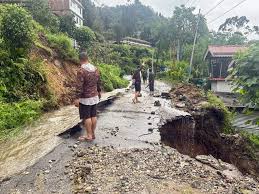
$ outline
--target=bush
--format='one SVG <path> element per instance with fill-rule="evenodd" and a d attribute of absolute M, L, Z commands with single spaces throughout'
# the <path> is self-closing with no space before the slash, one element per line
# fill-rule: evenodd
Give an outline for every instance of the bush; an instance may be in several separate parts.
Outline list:
<path fill-rule="evenodd" d="M 208 100 L 209 104 L 208 107 L 211 107 L 216 108 L 222 111 L 224 115 L 224 122 L 223 120 L 224 125 L 222 131 L 222 132 L 226 134 L 230 134 L 234 133 L 234 130 L 232 125 L 233 115 L 227 108 L 224 104 L 224 103 L 221 99 L 216 96 L 211 92 L 208 92 L 207 95 Z"/>
<path fill-rule="evenodd" d="M 179 61 L 175 63 L 167 62 L 165 62 L 165 64 L 168 69 L 168 71 L 159 73 L 158 75 L 158 79 L 159 78 L 175 83 L 176 82 L 183 82 L 187 81 L 188 75 L 188 63 L 184 61 Z"/>
<path fill-rule="evenodd" d="M 78 55 L 77 51 L 73 48 L 73 44 L 72 41 L 67 35 L 63 34 L 47 34 L 46 36 L 49 42 L 50 46 L 58 52 L 60 56 L 63 60 L 78 60 Z"/>
<path fill-rule="evenodd" d="M 0 65 L 1 63 L 0 80 L 1 85 L 0 96 L 7 102 L 16 102 L 20 100 L 29 99 L 37 99 L 41 97 L 47 91 L 46 86 L 46 82 L 44 74 L 41 68 L 42 62 L 41 60 L 37 61 L 34 60 L 32 61 L 25 58 L 20 58 L 15 61 L 11 60 L 8 53 L 0 51 Z"/>
<path fill-rule="evenodd" d="M 58 32 L 59 26 L 59 21 L 58 17 L 54 15 L 49 7 L 49 5 L 48 0 L 29 0 L 28 4 L 30 5 L 28 8 L 34 20 L 41 24 L 42 25 L 49 30 L 53 32 Z"/>
<path fill-rule="evenodd" d="M 1 23 L 3 18 L 7 13 L 7 8 L 10 6 L 2 5 L 0 3 L 0 25 Z M 0 31 L 0 33 L 1 33 L 1 32 Z"/>
<path fill-rule="evenodd" d="M 114 65 L 101 64 L 97 66 L 99 70 L 101 75 L 101 79 L 102 85 L 104 90 L 108 92 L 113 90 L 114 89 L 126 87 L 128 85 L 128 81 L 119 76 L 121 76 L 121 71 L 119 67 Z"/>
<path fill-rule="evenodd" d="M 241 130 L 240 135 L 245 138 L 257 149 L 259 149 L 259 135 L 252 134 L 244 131 L 242 131 Z"/>
<path fill-rule="evenodd" d="M 95 34 L 89 27 L 83 26 L 84 27 L 80 27 L 75 30 L 75 37 L 74 37 L 78 43 L 82 50 L 83 49 L 87 49 L 92 43 L 96 39 Z"/>
<path fill-rule="evenodd" d="M 65 33 L 70 37 L 73 37 L 74 34 L 76 29 L 76 23 L 74 19 L 74 16 L 72 14 L 69 14 L 62 16 L 58 19 L 60 19 L 60 26 L 59 28 L 60 32 Z"/>
<path fill-rule="evenodd" d="M 231 75 L 233 86 L 234 84 L 235 90 L 235 91 L 239 93 L 242 101 L 243 103 L 247 104 L 248 107 L 253 107 L 258 108 L 259 106 L 259 56 L 259 43 L 252 45 L 246 52 L 238 53 L 235 57 L 236 65 L 231 71 L 232 75 Z"/>
<path fill-rule="evenodd" d="M 22 8 L 15 5 L 10 5 L 5 8 L 7 10 L 4 16 L 2 16 L 1 27 L 1 37 L 4 41 L 6 48 L 10 50 L 12 59 L 13 58 L 23 56 L 31 47 L 33 43 L 34 34 L 33 33 L 33 21 L 31 16 Z"/>
<path fill-rule="evenodd" d="M 6 103 L 0 102 L 0 140 L 4 139 L 12 135 L 12 133 L 17 132 L 17 128 L 18 128 L 32 121 L 40 116 L 42 111 L 42 103 L 41 101 L 37 101 L 27 100 L 27 101 L 16 103 Z"/>

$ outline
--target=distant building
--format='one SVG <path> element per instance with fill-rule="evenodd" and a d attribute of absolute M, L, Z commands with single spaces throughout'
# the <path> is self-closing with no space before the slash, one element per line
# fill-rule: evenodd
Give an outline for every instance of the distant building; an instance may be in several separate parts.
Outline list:
<path fill-rule="evenodd" d="M 49 0 L 49 3 L 50 7 L 54 13 L 60 16 L 68 14 L 73 14 L 76 24 L 78 27 L 83 26 L 83 7 L 79 0 Z"/>
<path fill-rule="evenodd" d="M 122 39 L 121 43 L 125 44 L 134 45 L 147 47 L 151 47 L 151 43 L 144 40 L 134 38 L 128 37 L 126 37 Z"/>
<path fill-rule="evenodd" d="M 227 76 L 229 75 L 228 72 L 229 67 L 233 66 L 235 63 L 233 59 L 233 57 L 237 52 L 246 50 L 247 48 L 248 47 L 237 45 L 226 45 L 222 46 L 218 45 L 209 45 L 206 53 L 204 57 L 204 59 L 208 61 L 209 63 L 209 75 L 210 73 L 209 79 L 211 82 L 211 90 L 218 93 L 232 93 L 232 86 L 230 82 L 231 81 L 226 80 Z"/>
<path fill-rule="evenodd" d="M 83 7 L 79 0 L 48 0 L 50 8 L 55 14 L 60 16 L 68 14 L 73 14 L 76 24 L 77 27 L 83 26 Z M 18 4 L 24 6 L 29 6 L 28 0 L 0 0 L 0 3 L 13 3 Z"/>
<path fill-rule="evenodd" d="M 28 3 L 28 0 L 0 0 L 0 4 L 3 3 L 7 3 L 18 4 L 23 6 L 27 6 L 28 5 L 27 1 Z"/>

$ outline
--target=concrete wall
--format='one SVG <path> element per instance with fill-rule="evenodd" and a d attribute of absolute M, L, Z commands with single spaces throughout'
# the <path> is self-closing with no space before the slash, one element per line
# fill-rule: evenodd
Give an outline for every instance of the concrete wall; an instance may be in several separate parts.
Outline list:
<path fill-rule="evenodd" d="M 221 81 L 217 80 L 219 81 L 211 81 L 211 90 L 215 92 L 230 93 L 232 93 L 232 86 L 229 81 Z"/>

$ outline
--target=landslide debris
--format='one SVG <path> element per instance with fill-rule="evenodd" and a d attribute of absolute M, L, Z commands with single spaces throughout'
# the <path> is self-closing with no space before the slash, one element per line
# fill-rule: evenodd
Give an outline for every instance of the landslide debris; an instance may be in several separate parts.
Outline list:
<path fill-rule="evenodd" d="M 197 87 L 192 84 L 185 84 L 181 83 L 174 86 L 170 92 L 171 98 L 173 102 L 173 103 L 177 108 L 182 109 L 188 112 L 193 111 L 191 110 L 196 110 L 202 106 L 203 104 L 207 103 L 207 99 L 205 95 L 201 89 Z"/>
<path fill-rule="evenodd" d="M 217 97 L 210 93 L 206 96 L 203 91 L 197 87 L 191 84 L 178 84 L 171 90 L 172 104 L 179 109 L 190 113 L 193 119 L 187 122 L 182 119 L 166 123 L 162 126 L 160 128 L 162 140 L 165 144 L 177 149 L 180 153 L 187 154 L 192 157 L 196 157 L 198 155 L 211 155 L 224 161 L 233 164 L 237 166 L 241 172 L 251 174 L 258 178 L 259 174 L 259 150 L 253 145 L 249 139 L 239 134 L 232 128 L 231 114 L 221 101 Z"/>
<path fill-rule="evenodd" d="M 73 159 L 67 166 L 66 174 L 72 181 L 74 193 L 162 193 L 181 193 L 186 190 L 190 193 L 241 193 L 246 190 L 249 194 L 259 192 L 259 188 L 257 182 L 247 176 L 238 175 L 236 176 L 230 176 L 221 169 L 217 170 L 203 165 L 190 157 L 182 155 L 174 149 L 167 147 L 158 147 L 153 150 L 149 149 L 141 149 L 119 150 L 109 147 L 102 147 L 94 146 L 87 149 L 78 148 L 75 152 Z"/>

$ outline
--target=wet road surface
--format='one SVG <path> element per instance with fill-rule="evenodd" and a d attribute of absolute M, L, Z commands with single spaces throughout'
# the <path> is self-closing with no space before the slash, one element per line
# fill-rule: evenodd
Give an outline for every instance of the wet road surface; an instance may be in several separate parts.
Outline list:
<path fill-rule="evenodd" d="M 121 96 L 110 105 L 100 111 L 99 115 L 95 141 L 91 143 L 76 141 L 80 134 L 80 132 L 68 138 L 62 138 L 57 135 L 64 132 L 67 129 L 78 124 L 78 110 L 74 107 L 67 107 L 49 115 L 44 116 L 38 123 L 45 127 L 38 126 L 27 135 L 24 141 L 19 139 L 13 142 L 15 149 L 9 148 L 6 144 L 6 149 L 10 149 L 10 153 L 2 151 L 6 155 L 1 160 L 1 173 L 8 172 L 10 176 L 5 176 L 5 180 L 0 183 L 0 193 L 7 194 L 11 193 L 20 194 L 41 194 L 58 193 L 69 194 L 73 193 L 73 177 L 69 176 L 71 172 L 67 170 L 74 165 L 70 163 L 76 158 L 77 152 L 80 149 L 89 151 L 92 155 L 84 155 L 87 161 L 90 157 L 95 158 L 97 153 L 91 151 L 91 149 L 100 150 L 101 157 L 103 153 L 102 147 L 109 146 L 114 148 L 119 151 L 128 150 L 129 157 L 121 161 L 126 163 L 130 160 L 137 161 L 144 165 L 144 172 L 146 169 L 145 162 L 150 162 L 151 166 L 147 166 L 149 169 L 152 165 L 161 167 L 161 171 L 169 177 L 172 177 L 168 181 L 165 179 L 162 184 L 156 176 L 151 180 L 157 180 L 159 188 L 151 184 L 148 178 L 146 184 L 151 189 L 143 190 L 142 194 L 169 193 L 177 194 L 186 193 L 202 193 L 199 184 L 204 187 L 203 191 L 220 190 L 233 190 L 240 185 L 239 179 L 231 183 L 220 175 L 219 171 L 181 154 L 174 149 L 168 148 L 172 153 L 170 161 L 167 165 L 168 157 L 168 153 L 162 152 L 163 146 L 160 145 L 160 136 L 158 129 L 160 122 L 167 119 L 167 114 L 160 114 L 163 108 L 170 106 L 171 100 L 148 96 L 148 91 L 142 91 L 141 103 L 137 104 L 132 104 L 133 91 L 129 91 L 121 90 Z M 110 168 L 106 169 L 106 165 L 102 165 L 103 171 L 102 177 L 106 182 L 107 170 L 116 166 L 115 162 L 116 156 L 111 156 L 106 161 L 103 157 L 103 163 L 109 162 Z M 171 87 L 158 81 L 157 86 L 158 89 L 157 93 L 168 92 Z M 143 157 L 132 158 L 130 148 L 139 149 L 143 149 Z M 175 116 L 188 113 L 181 112 L 171 108 L 169 112 Z M 41 141 L 34 136 L 40 134 L 44 136 Z M 162 107 L 153 105 L 158 99 Z M 14 175 L 10 172 L 16 172 L 18 168 L 22 171 Z M 207 193 L 229 193 L 227 192 L 204 192 Z M 251 189 L 254 189 L 255 185 L 252 180 Z M 240 180 L 247 180 L 247 177 L 241 177 Z M 121 172 L 128 166 L 122 166 Z M 17 154 L 17 160 L 15 152 L 16 148 L 18 149 Z M 167 171 L 165 167 L 171 167 Z M 33 137 L 30 142 L 30 135 Z M 21 144 L 20 151 L 18 144 Z M 157 153 L 162 155 L 157 157 Z M 173 171 L 168 174 L 169 170 Z M 153 160 L 157 162 L 153 164 Z M 250 178 L 248 182 L 250 185 Z M 245 185 L 247 188 L 247 181 Z"/>
<path fill-rule="evenodd" d="M 68 139 L 63 139 L 56 136 L 79 122 L 78 115 L 78 110 L 74 107 L 66 107 L 56 112 L 47 114 L 31 127 L 29 127 L 23 136 L 3 145 L 6 147 L 1 148 L 1 154 L 0 163 L 1 161 L 0 177 L 5 177 L 0 186 L 1 193 L 71 193 L 70 181 L 64 174 L 64 166 L 72 157 L 74 148 L 79 147 L 87 147 L 97 144 L 101 146 L 113 146 L 117 148 L 151 148 L 160 143 L 160 136 L 158 130 L 158 124 L 160 120 L 158 115 L 160 107 L 155 107 L 154 102 L 160 99 L 162 106 L 170 104 L 170 100 L 158 98 L 150 97 L 147 91 L 142 91 L 141 103 L 137 104 L 132 104 L 133 91 L 130 90 L 121 95 L 114 103 L 103 110 L 99 115 L 98 125 L 96 133 L 97 139 L 92 143 L 78 143 L 77 138 L 78 135 Z M 156 93 L 160 93 L 163 91 L 168 92 L 170 88 L 168 85 L 159 82 L 157 87 L 160 90 Z M 13 176 L 17 171 L 19 173 Z M 25 166 L 32 166 L 27 168 Z"/>

